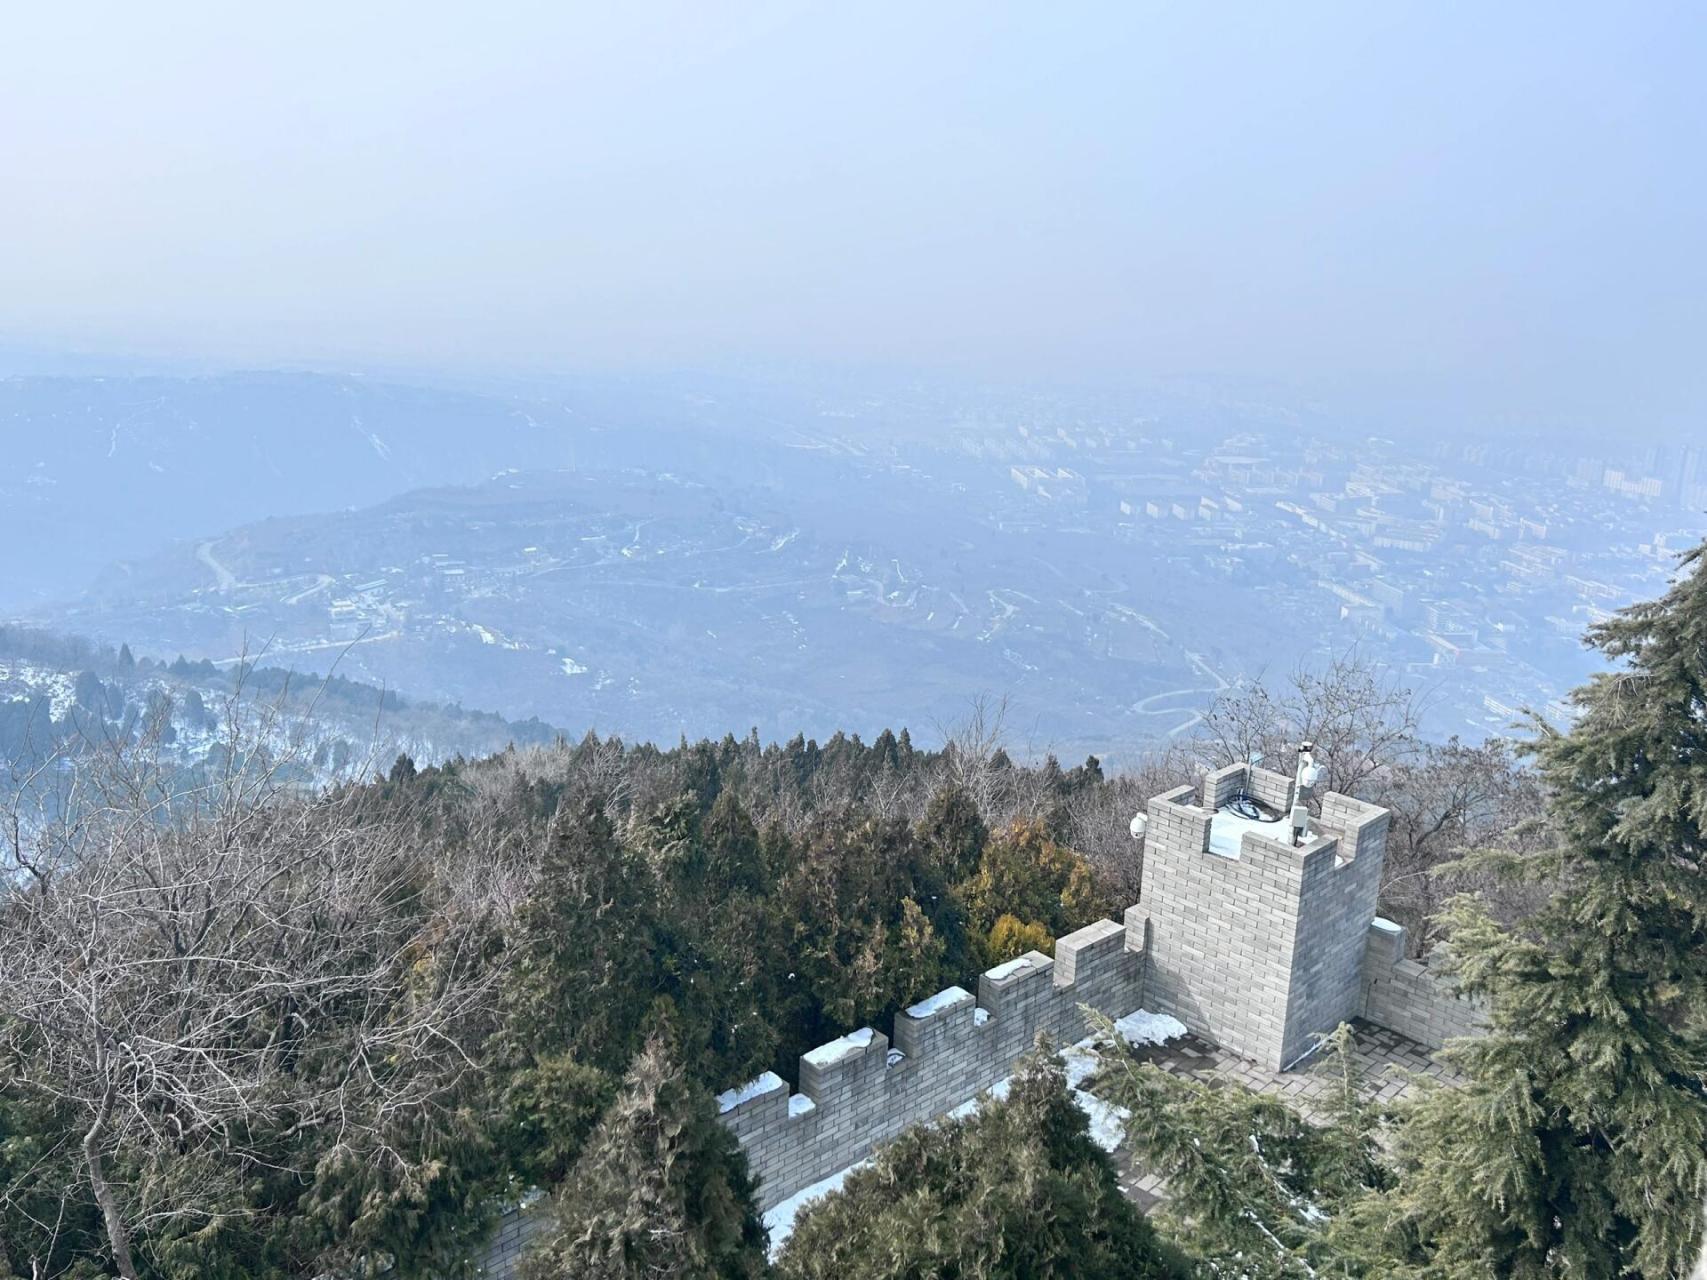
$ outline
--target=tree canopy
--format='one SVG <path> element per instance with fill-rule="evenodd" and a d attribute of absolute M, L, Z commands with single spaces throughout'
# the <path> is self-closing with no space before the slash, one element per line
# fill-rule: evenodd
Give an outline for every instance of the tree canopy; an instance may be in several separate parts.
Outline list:
<path fill-rule="evenodd" d="M 1113 1163 L 1089 1138 L 1087 1119 L 1068 1092 L 1061 1062 L 1045 1041 L 1016 1068 L 1005 1101 L 986 1100 L 974 1116 L 914 1127 L 880 1152 L 869 1167 L 850 1174 L 841 1192 L 807 1209 L 777 1261 L 779 1280 L 836 1280 L 853 1274 L 879 1280 L 934 1276 L 981 1280 L 1051 1280 L 1088 1275 L 1158 1280 L 1186 1275 L 1180 1254 L 1162 1242 L 1119 1188 Z"/>

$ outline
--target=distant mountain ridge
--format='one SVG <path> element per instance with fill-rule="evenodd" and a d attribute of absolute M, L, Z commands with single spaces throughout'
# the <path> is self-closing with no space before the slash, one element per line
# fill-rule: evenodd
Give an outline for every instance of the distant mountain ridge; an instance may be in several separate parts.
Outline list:
<path fill-rule="evenodd" d="M 0 544 L 30 552 L 13 558 L 0 580 L 0 607 L 71 594 L 119 554 L 148 553 L 174 540 L 212 533 L 267 513 L 325 511 L 370 504 L 411 488 L 476 479 L 506 468 L 561 463 L 573 448 L 574 415 L 562 406 L 403 386 L 351 376 L 298 373 L 244 373 L 204 377 L 23 377 L 0 380 L 0 436 L 8 459 L 0 472 Z"/>
<path fill-rule="evenodd" d="M 1362 643 L 1403 682 L 1431 690 L 1432 733 L 1500 733 L 1522 700 L 1540 700 L 1578 665 L 1571 582 L 1610 600 L 1622 552 L 1588 549 L 1569 580 L 1544 565 L 1533 583 L 1502 562 L 1504 546 L 1467 526 L 1466 493 L 1504 509 L 1513 480 L 1504 466 L 1438 467 L 1394 446 L 1281 441 L 1239 428 L 1237 410 L 1215 405 L 1199 414 L 1100 394 L 1081 401 L 915 386 L 752 382 L 697 372 L 669 377 L 567 376 L 526 383 L 527 397 L 309 373 L 0 381 L 0 418 L 15 465 L 0 471 L 0 616 L 150 652 L 230 661 L 245 651 L 433 699 L 658 742 L 752 725 L 768 740 L 909 723 L 917 734 L 958 721 L 977 697 L 1010 697 L 1010 729 L 1034 751 L 1110 759 L 1192 731 L 1217 693 L 1258 673 L 1323 663 Z M 1478 566 L 1464 582 L 1414 548 L 1380 546 L 1387 495 L 1415 516 L 1441 493 L 1429 535 Z M 1568 523 L 1555 476 L 1525 499 L 1542 524 Z M 1395 468 L 1370 497 L 1369 448 Z"/>
<path fill-rule="evenodd" d="M 338 662 L 354 678 L 563 725 L 665 742 L 750 724 L 766 739 L 829 733 L 841 722 L 876 731 L 886 723 L 954 724 L 980 694 L 1011 694 L 1017 735 L 1073 756 L 1149 740 L 1190 713 L 1133 707 L 1136 701 L 1215 687 L 1213 672 L 1133 606 L 1170 567 L 1125 564 L 1126 583 L 1110 580 L 1102 563 L 1049 553 L 1051 536 L 1029 528 L 1008 533 L 979 524 L 974 514 L 937 505 L 902 472 L 861 459 L 755 446 L 743 455 L 749 483 L 614 466 L 508 473 L 477 485 L 422 489 L 355 511 L 264 520 L 105 571 L 91 592 L 49 614 L 54 626 L 108 638 L 135 637 L 154 651 L 225 657 L 266 642 L 273 662 Z M 1213 589 L 1190 581 L 1165 588 L 1176 597 Z"/>

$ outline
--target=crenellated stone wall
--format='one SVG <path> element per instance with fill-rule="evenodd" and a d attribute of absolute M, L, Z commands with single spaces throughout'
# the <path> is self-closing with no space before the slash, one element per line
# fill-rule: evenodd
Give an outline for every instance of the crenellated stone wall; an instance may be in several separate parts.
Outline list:
<path fill-rule="evenodd" d="M 1293 805 L 1296 788 L 1292 777 L 1256 766 L 1236 764 L 1205 773 L 1202 788 L 1203 803 L 1206 810 L 1216 810 L 1243 795 L 1279 813 L 1288 813 Z"/>
<path fill-rule="evenodd" d="M 801 1056 L 797 1094 L 773 1074 L 720 1096 L 722 1119 L 737 1135 L 759 1180 L 760 1206 L 767 1209 L 793 1193 L 853 1164 L 912 1124 L 944 1114 L 1005 1077 L 1042 1031 L 1064 1044 L 1087 1034 L 1081 1004 L 1119 1018 L 1143 1005 L 1141 957 L 1128 950 L 1126 929 L 1106 919 L 1058 940 L 1053 958 L 1036 951 L 982 974 L 977 996 L 953 986 L 897 1016 L 893 1040 L 868 1027 Z"/>
<path fill-rule="evenodd" d="M 1367 930 L 1362 975 L 1363 1015 L 1367 1020 L 1394 1030 L 1436 1050 L 1449 1038 L 1481 1034 L 1487 1028 L 1486 1011 L 1479 1002 L 1459 994 L 1443 963 L 1430 965 L 1405 957 L 1404 928 L 1377 916 Z"/>
<path fill-rule="evenodd" d="M 1201 790 L 1185 785 L 1150 800 L 1142 898 L 1127 914 L 1129 931 L 1142 928 L 1147 962 L 1146 1007 L 1179 1018 L 1191 1031 L 1275 1070 L 1288 1066 L 1314 1047 L 1317 1035 L 1362 1012 L 1361 972 L 1367 923 L 1375 914 L 1389 818 L 1388 811 L 1330 792 L 1309 840 L 1294 848 L 1288 821 L 1240 831 L 1236 841 L 1211 841 L 1222 806 L 1244 793 L 1285 815 L 1293 786 L 1284 776 L 1244 764 L 1206 774 Z"/>
<path fill-rule="evenodd" d="M 892 1039 L 869 1027 L 801 1056 L 797 1094 L 773 1074 L 721 1095 L 719 1107 L 748 1154 L 765 1208 L 857 1161 L 913 1123 L 944 1114 L 1005 1076 L 1042 1030 L 1063 1043 L 1083 1037 L 1082 1004 L 1119 1018 L 1141 1007 L 1173 1015 L 1203 1037 L 1274 1069 L 1287 1067 L 1313 1049 L 1317 1035 L 1367 1011 L 1371 989 L 1364 976 L 1368 929 L 1378 895 L 1389 815 L 1385 810 L 1334 793 L 1325 796 L 1310 839 L 1294 848 L 1289 823 L 1241 831 L 1236 845 L 1222 838 L 1211 852 L 1211 833 L 1220 807 L 1243 794 L 1286 814 L 1294 797 L 1291 778 L 1241 764 L 1206 775 L 1201 788 L 1183 787 L 1154 798 L 1148 807 L 1143 898 L 1120 925 L 1104 920 L 1059 941 L 1054 959 L 1035 952 L 981 975 L 977 996 L 955 987 L 902 1013 Z M 1388 972 L 1377 989 L 1382 998 L 1399 994 Z"/>

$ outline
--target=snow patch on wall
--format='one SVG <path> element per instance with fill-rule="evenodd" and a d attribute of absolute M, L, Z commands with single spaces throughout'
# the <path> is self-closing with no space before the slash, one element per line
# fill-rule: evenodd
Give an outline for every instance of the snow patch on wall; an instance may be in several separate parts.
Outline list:
<path fill-rule="evenodd" d="M 836 1040 L 820 1046 L 803 1055 L 802 1060 L 819 1067 L 832 1065 L 848 1057 L 865 1050 L 872 1042 L 874 1030 L 868 1027 L 850 1033 Z"/>
<path fill-rule="evenodd" d="M 958 986 L 950 986 L 925 1000 L 908 1007 L 905 1012 L 908 1016 L 918 1019 L 926 1018 L 965 999 L 971 999 L 970 993 Z"/>
<path fill-rule="evenodd" d="M 1272 821 L 1245 817 L 1227 807 L 1215 812 L 1210 824 L 1209 852 L 1230 859 L 1240 859 L 1244 834 L 1251 833 L 1288 845 L 1292 844 L 1292 830 L 1289 817 Z"/>
<path fill-rule="evenodd" d="M 1039 962 L 1027 956 L 1022 956 L 991 968 L 986 971 L 986 976 L 993 980 L 998 981 L 1031 968 Z"/>
<path fill-rule="evenodd" d="M 785 1082 L 775 1072 L 768 1071 L 742 1085 L 718 1094 L 716 1100 L 720 1114 L 729 1112 L 739 1105 L 779 1088 L 786 1088 Z"/>

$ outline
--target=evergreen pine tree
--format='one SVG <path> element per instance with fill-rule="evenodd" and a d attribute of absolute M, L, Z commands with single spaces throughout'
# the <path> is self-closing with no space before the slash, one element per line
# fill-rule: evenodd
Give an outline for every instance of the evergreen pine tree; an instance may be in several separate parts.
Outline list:
<path fill-rule="evenodd" d="M 892 731 L 885 728 L 873 743 L 871 749 L 872 762 L 878 768 L 898 768 L 900 764 L 900 752 L 897 740 Z"/>
<path fill-rule="evenodd" d="M 95 714 L 104 712 L 106 701 L 106 689 L 92 670 L 79 671 L 74 679 L 74 699 L 77 706 Z"/>
<path fill-rule="evenodd" d="M 1001 916 L 1009 913 L 1058 937 L 1112 913 L 1115 907 L 1099 892 L 1092 869 L 1083 858 L 1052 838 L 1045 824 L 1033 819 L 1018 820 L 985 845 L 976 873 L 959 886 L 973 924 L 987 936 Z"/>
<path fill-rule="evenodd" d="M 527 1280 L 634 1280 L 669 1277 L 673 1280 L 734 1280 L 765 1275 L 765 1233 L 752 1201 L 753 1185 L 734 1137 L 719 1121 L 708 1093 L 691 1083 L 671 1059 L 665 1035 L 653 1034 L 626 1074 L 620 1092 L 556 1197 L 549 1232 L 522 1268 Z"/>
<path fill-rule="evenodd" d="M 1093 1085 L 1097 1094 L 1131 1112 L 1126 1139 L 1139 1158 L 1167 1180 L 1168 1193 L 1155 1221 L 1197 1256 L 1203 1276 L 1239 1276 L 1249 1280 L 1308 1280 L 1312 1277 L 1385 1273 L 1347 1268 L 1345 1252 L 1325 1231 L 1346 1205 L 1387 1180 L 1377 1158 L 1374 1111 L 1365 1101 L 1348 1028 L 1343 1025 L 1327 1038 L 1316 1070 L 1334 1084 L 1325 1097 L 1328 1124 L 1314 1125 L 1282 1101 L 1238 1087 L 1215 1087 L 1165 1071 L 1124 1048 L 1104 1055 L 1106 1064 Z M 1110 1021 L 1097 1014 L 1090 1019 L 1110 1044 L 1124 1045 Z"/>
<path fill-rule="evenodd" d="M 1048 953 L 1053 949 L 1054 939 L 1041 924 L 1024 922 L 1010 912 L 1000 916 L 991 929 L 988 938 L 987 959 L 993 964 L 1000 964 L 1017 958 L 1032 950 Z"/>
<path fill-rule="evenodd" d="M 603 810 L 590 802 L 577 811 L 561 809 L 554 819 L 537 890 L 519 913 L 516 944 L 520 961 L 516 977 L 506 989 L 508 1034 L 525 1056 L 570 1052 L 579 1060 L 616 1074 L 641 1042 L 641 1029 L 651 997 L 656 990 L 654 892 L 643 864 L 623 847 Z"/>
<path fill-rule="evenodd" d="M 777 1261 L 783 1280 L 913 1280 L 925 1277 L 958 1277 L 962 1280 L 1066 1280 L 1070 1277 L 1121 1277 L 1130 1280 L 1156 1280 L 1184 1275 L 1180 1260 L 1121 1193 L 1111 1159 L 1090 1141 L 1086 1118 L 1068 1092 L 1060 1060 L 1044 1044 L 1017 1067 L 1006 1101 L 989 1101 L 970 1119 L 913 1127 L 880 1152 L 871 1166 L 851 1173 L 842 1190 L 809 1207 Z"/>
<path fill-rule="evenodd" d="M 703 826 L 702 834 L 706 849 L 706 878 L 721 893 L 764 893 L 770 891 L 769 875 L 761 850 L 759 832 L 733 791 L 724 791 L 718 796 Z"/>
<path fill-rule="evenodd" d="M 970 876 L 977 867 L 989 837 L 988 830 L 972 797 L 962 788 L 951 784 L 937 791 L 932 797 L 918 829 L 918 834 L 944 876 L 954 882 Z"/>
<path fill-rule="evenodd" d="M 655 931 L 658 999 L 669 1001 L 681 1032 L 677 1057 L 696 1079 L 713 1081 L 746 1080 L 770 1065 L 777 1049 L 778 1035 L 765 1011 L 774 1001 L 774 971 L 766 965 L 767 917 L 762 896 L 771 888 L 758 832 L 732 791 L 723 791 L 703 820 L 691 794 L 659 809 L 640 831 L 655 872 L 659 905 Z"/>
<path fill-rule="evenodd" d="M 1707 547 L 1686 556 L 1684 573 L 1664 598 L 1632 607 L 1590 633 L 1591 643 L 1626 665 L 1576 691 L 1580 717 L 1569 733 L 1544 732 L 1535 747 L 1556 837 L 1545 852 L 1504 859 L 1505 869 L 1555 888 L 1549 902 L 1516 933 L 1500 930 L 1474 900 L 1455 902 L 1449 916 L 1463 988 L 1489 999 L 1492 1031 L 1455 1051 L 1468 1085 L 1428 1096 L 1403 1130 L 1401 1186 L 1370 1209 L 1367 1219 L 1388 1233 L 1389 1250 L 1427 1276 L 1681 1277 L 1700 1251 L 1707 1182 L 1707 635 Z"/>

